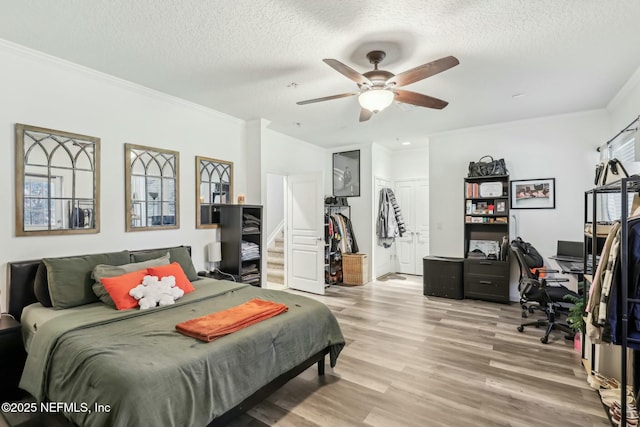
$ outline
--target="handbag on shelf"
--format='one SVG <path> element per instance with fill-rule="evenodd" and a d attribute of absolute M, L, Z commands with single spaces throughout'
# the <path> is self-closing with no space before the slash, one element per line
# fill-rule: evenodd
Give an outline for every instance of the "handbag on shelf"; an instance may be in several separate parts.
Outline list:
<path fill-rule="evenodd" d="M 629 177 L 628 173 L 620 161 L 620 160 L 614 158 L 605 162 L 601 162 L 596 166 L 595 175 L 595 180 L 594 182 L 596 186 L 601 186 L 613 183 L 619 181 L 620 179 Z"/>
<path fill-rule="evenodd" d="M 494 160 L 492 156 L 487 155 L 482 157 L 476 162 L 473 161 L 469 163 L 468 172 L 468 177 L 478 177 L 502 175 L 507 175 L 508 173 L 504 159 Z M 483 161 L 483 159 L 488 159 L 487 161 Z"/>

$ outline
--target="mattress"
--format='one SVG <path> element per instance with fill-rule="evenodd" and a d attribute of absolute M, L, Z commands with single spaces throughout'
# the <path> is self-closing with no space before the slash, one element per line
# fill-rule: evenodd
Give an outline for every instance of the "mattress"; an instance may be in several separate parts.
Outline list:
<path fill-rule="evenodd" d="M 48 321 L 53 319 L 79 310 L 81 307 L 62 310 L 55 310 L 52 308 L 42 306 L 40 303 L 35 303 L 25 306 L 21 315 L 21 320 L 23 341 L 25 349 L 28 354 L 30 345 L 39 328 L 40 328 Z"/>

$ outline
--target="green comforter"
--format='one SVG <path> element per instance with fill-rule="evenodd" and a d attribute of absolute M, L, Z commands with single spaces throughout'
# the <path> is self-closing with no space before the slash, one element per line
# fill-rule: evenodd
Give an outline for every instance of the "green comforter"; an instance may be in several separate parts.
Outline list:
<path fill-rule="evenodd" d="M 325 305 L 312 299 L 280 291 L 267 290 L 229 282 L 204 279 L 193 283 L 197 290 L 185 296 L 174 305 L 145 311 L 136 310 L 116 311 L 100 303 L 87 305 L 85 309 L 50 320 L 39 329 L 32 342 L 20 386 L 40 400 L 62 403 L 66 406 L 65 415 L 80 426 L 203 426 L 233 407 L 273 379 L 325 348 L 330 347 L 330 362 L 333 367 L 345 342 L 336 319 Z M 256 297 L 286 304 L 287 312 L 209 343 L 202 342 L 176 332 L 174 327 L 177 323 L 237 305 Z M 102 405 L 103 411 L 96 411 L 96 404 Z"/>

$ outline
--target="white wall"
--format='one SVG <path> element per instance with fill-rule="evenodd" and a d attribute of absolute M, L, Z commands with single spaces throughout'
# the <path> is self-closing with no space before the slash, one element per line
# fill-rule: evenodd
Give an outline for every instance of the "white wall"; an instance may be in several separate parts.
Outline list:
<path fill-rule="evenodd" d="M 606 139 L 607 141 L 640 115 L 640 67 L 636 71 L 615 97 L 611 101 L 607 107 L 611 119 L 610 134 Z"/>
<path fill-rule="evenodd" d="M 266 218 L 265 225 L 266 223 L 265 233 L 267 238 L 273 234 L 277 228 L 279 224 L 283 223 L 285 216 L 285 192 L 284 194 L 285 176 L 268 173 L 266 175 L 266 200 L 269 201 L 265 203 L 264 208 Z"/>
<path fill-rule="evenodd" d="M 510 179 L 556 178 L 556 208 L 541 210 L 511 210 L 511 214 L 516 216 L 517 221 L 511 220 L 511 239 L 517 234 L 533 244 L 545 258 L 555 254 L 557 240 L 583 240 L 584 191 L 593 186 L 593 167 L 598 159 L 595 147 L 608 138 L 609 120 L 606 110 L 594 111 L 522 121 L 456 131 L 431 136 L 429 158 L 430 181 L 431 255 L 463 257 L 463 179 L 467 174 L 469 161 L 477 160 L 488 153 L 495 158 L 504 158 L 510 173 Z M 517 299 L 517 278 L 512 275 L 511 286 L 511 299 Z"/>
<path fill-rule="evenodd" d="M 428 145 L 417 148 L 409 149 L 403 149 L 398 151 L 394 151 L 392 155 L 393 175 L 393 180 L 420 179 L 429 179 L 429 150 Z"/>
<path fill-rule="evenodd" d="M 372 205 L 371 209 L 372 215 L 372 227 L 371 231 L 373 248 L 370 260 L 373 277 L 379 277 L 385 274 L 395 271 L 395 245 L 386 248 L 378 244 L 378 240 L 376 232 L 377 224 L 377 219 L 379 212 L 379 194 L 381 186 L 377 185 L 376 181 L 385 182 L 384 187 L 388 186 L 392 187 L 394 168 L 392 164 L 392 160 L 393 152 L 380 144 L 372 143 L 372 158 L 373 184 Z"/>
<path fill-rule="evenodd" d="M 192 246 L 194 263 L 199 270 L 205 266 L 205 245 L 212 240 L 213 230 L 195 230 L 195 155 L 234 161 L 234 189 L 237 193 L 246 192 L 246 167 L 244 158 L 245 122 L 229 116 L 54 58 L 0 40 L 0 62 L 3 68 L 0 84 L 0 149 L 5 153 L 0 158 L 0 198 L 5 204 L 0 225 L 0 305 L 6 310 L 6 262 L 52 256 L 59 256 L 127 249 L 151 248 L 184 244 Z M 14 237 L 14 123 L 20 123 L 93 136 L 101 137 L 101 233 L 88 235 L 29 237 Z M 180 229 L 125 233 L 124 166 L 124 143 L 131 143 L 180 151 Z"/>

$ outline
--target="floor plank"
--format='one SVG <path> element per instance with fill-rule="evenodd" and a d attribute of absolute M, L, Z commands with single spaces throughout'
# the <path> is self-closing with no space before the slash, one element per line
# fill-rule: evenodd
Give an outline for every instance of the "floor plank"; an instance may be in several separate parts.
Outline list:
<path fill-rule="evenodd" d="M 609 426 L 596 392 L 588 386 L 578 353 L 574 351 L 572 342 L 565 341 L 562 332 L 554 333 L 548 345 L 539 342 L 543 329 L 527 328 L 523 334 L 515 331 L 521 320 L 519 306 L 471 300 L 454 300 L 422 296 L 421 276 L 405 276 L 405 280 L 389 280 L 352 287 L 330 286 L 323 297 L 292 291 L 325 302 L 338 318 L 347 342 L 335 368 L 327 370 L 325 378 L 318 377 L 313 367 L 306 371 L 234 422 L 234 427 L 293 426 L 361 426 L 366 427 L 488 425 L 497 426 Z"/>

